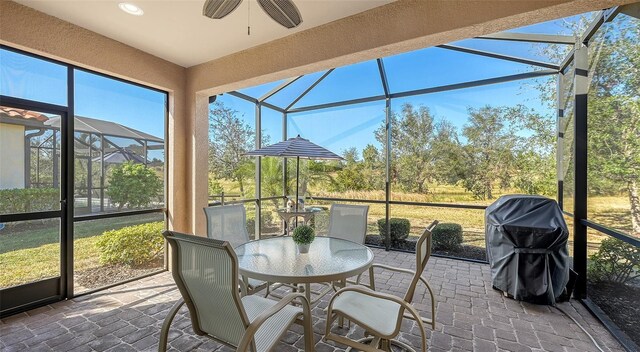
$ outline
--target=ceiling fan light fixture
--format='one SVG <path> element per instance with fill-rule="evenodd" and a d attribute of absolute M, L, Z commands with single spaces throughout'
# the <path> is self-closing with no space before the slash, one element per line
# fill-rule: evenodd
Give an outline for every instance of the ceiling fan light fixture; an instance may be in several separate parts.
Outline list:
<path fill-rule="evenodd" d="M 290 29 L 296 27 L 302 23 L 302 18 L 300 13 L 295 4 L 290 0 L 258 0 L 259 4 L 266 14 L 283 26 Z"/>
<path fill-rule="evenodd" d="M 121 10 L 129 14 L 137 16 L 140 16 L 144 14 L 144 11 L 138 6 L 132 3 L 124 2 L 122 2 L 118 4 L 118 5 Z"/>
<path fill-rule="evenodd" d="M 232 12 L 238 7 L 242 0 L 206 0 L 203 9 L 203 15 L 210 18 L 215 19 L 220 19 L 226 16 Z"/>

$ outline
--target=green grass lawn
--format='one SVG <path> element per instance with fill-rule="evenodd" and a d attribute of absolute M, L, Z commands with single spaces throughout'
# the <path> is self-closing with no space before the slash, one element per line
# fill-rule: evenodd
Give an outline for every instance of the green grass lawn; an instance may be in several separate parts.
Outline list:
<path fill-rule="evenodd" d="M 38 221 L 34 221 L 21 228 L 6 228 L 0 234 L 0 288 L 7 287 L 48 277 L 59 275 L 59 236 L 57 223 L 51 223 L 47 226 Z M 437 207 L 424 207 L 409 205 L 391 205 L 391 217 L 408 218 L 411 223 L 411 236 L 418 236 L 434 220 L 461 224 L 464 232 L 464 243 L 484 247 L 484 210 Z M 74 248 L 74 270 L 78 271 L 100 267 L 100 252 L 95 243 L 103 232 L 128 226 L 162 220 L 162 214 L 148 214 L 75 223 L 74 233 L 75 237 Z M 631 227 L 628 198 L 621 196 L 616 197 L 589 197 L 589 218 L 597 222 L 624 231 L 630 231 Z M 433 186 L 430 194 L 417 194 L 397 192 L 392 193 L 392 199 L 400 201 L 471 204 L 491 204 L 490 200 L 476 200 L 462 188 L 453 186 Z M 312 192 L 317 197 L 328 197 L 369 200 L 384 199 L 384 191 L 359 191 L 342 193 Z M 368 220 L 368 234 L 378 234 L 377 220 L 385 217 L 385 204 L 370 204 Z M 262 214 L 271 213 L 270 221 L 265 228 L 278 231 L 280 224 L 272 202 L 264 202 Z M 597 250 L 601 241 L 608 236 L 590 230 L 588 234 L 589 252 L 593 254 Z M 325 231 L 328 224 L 328 213 L 317 215 L 316 223 L 319 233 Z M 255 204 L 246 203 L 247 219 L 255 218 Z M 328 205 L 332 203 L 310 199 L 306 202 L 311 205 Z M 572 232 L 572 220 L 567 218 L 570 232 Z M 566 209 L 570 209 L 571 205 L 565 202 Z"/>
<path fill-rule="evenodd" d="M 60 251 L 58 222 L 50 222 L 45 225 L 40 221 L 32 221 L 18 228 L 6 228 L 0 236 L 0 289 L 59 275 L 60 265 Z M 80 222 L 76 223 L 74 227 L 74 258 L 74 270 L 78 271 L 93 268 L 100 266 L 100 251 L 96 244 L 99 237 L 103 232 L 128 226 L 162 220 L 162 214 L 149 214 Z"/>

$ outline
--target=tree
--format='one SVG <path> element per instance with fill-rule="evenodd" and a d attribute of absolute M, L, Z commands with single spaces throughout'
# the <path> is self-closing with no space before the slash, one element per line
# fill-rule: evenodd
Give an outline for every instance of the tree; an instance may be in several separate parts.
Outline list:
<path fill-rule="evenodd" d="M 353 147 L 343 151 L 343 157 L 345 160 L 341 169 L 337 173 L 334 185 L 335 190 L 341 192 L 352 190 L 357 191 L 366 189 L 366 183 L 363 171 L 364 165 L 359 159 L 359 153 L 357 148 Z"/>
<path fill-rule="evenodd" d="M 640 98 L 640 55 L 638 55 L 638 42 L 640 42 L 640 26 L 636 20 L 621 13 L 596 34 L 589 44 L 589 75 L 590 83 L 588 95 L 588 175 L 590 192 L 600 194 L 616 194 L 625 193 L 630 202 L 631 232 L 637 236 L 640 235 L 640 163 L 638 159 L 640 152 L 640 115 L 638 106 Z M 555 83 L 537 86 L 543 101 L 555 102 Z M 566 55 L 553 46 L 549 46 L 540 53 L 553 62 L 559 62 Z M 566 25 L 576 35 L 580 35 L 587 26 L 587 20 L 584 16 L 575 24 Z M 567 83 L 565 88 L 569 91 L 574 87 Z M 571 116 L 571 111 L 565 111 L 565 116 Z M 564 150 L 572 151 L 569 144 Z M 570 98 L 568 110 L 572 110 Z"/>
<path fill-rule="evenodd" d="M 363 175 L 365 179 L 366 185 L 365 184 L 367 190 L 379 190 L 384 188 L 386 178 L 385 171 L 386 166 L 385 164 L 384 157 L 374 145 L 369 144 L 362 150 L 363 164 Z"/>
<path fill-rule="evenodd" d="M 109 180 L 109 185 L 107 189 L 107 194 L 110 198 L 112 202 L 118 205 L 118 210 L 120 210 L 126 205 L 137 208 L 147 206 L 162 193 L 162 182 L 156 173 L 145 165 L 129 161 L 113 168 Z"/>
<path fill-rule="evenodd" d="M 282 196 L 283 188 L 282 190 L 283 184 L 283 159 L 274 157 L 262 157 L 261 172 L 261 177 L 262 197 Z M 273 206 L 277 208 L 280 204 L 282 200 L 276 199 L 272 199 Z"/>
<path fill-rule="evenodd" d="M 468 109 L 469 121 L 463 128 L 462 134 L 466 139 L 466 143 L 463 147 L 465 161 L 462 166 L 461 177 L 464 187 L 480 199 L 493 199 L 493 189 L 498 186 L 503 187 L 508 185 L 513 173 L 514 159 L 513 151 L 517 144 L 517 138 L 509 123 L 509 109 L 502 107 L 492 107 L 488 105 L 477 109 L 473 108 Z"/>
<path fill-rule="evenodd" d="M 226 107 L 223 102 L 217 101 L 210 110 L 209 115 L 209 171 L 219 177 L 229 179 L 238 183 L 242 196 L 245 197 L 245 180 L 253 176 L 255 168 L 253 160 L 244 156 L 245 153 L 253 149 L 255 141 L 255 131 L 247 124 L 243 123 L 241 119 L 237 116 L 239 112 L 231 108 Z"/>
<path fill-rule="evenodd" d="M 631 233 L 640 237 L 640 55 L 638 55 L 638 44 L 640 40 L 640 25 L 630 17 L 621 14 L 614 23 L 616 27 L 609 30 L 605 30 L 594 40 L 599 46 L 591 67 L 592 77 L 588 98 L 588 114 L 589 178 L 613 180 L 613 184 L 622 186 L 614 191 L 624 191 L 629 199 L 631 220 Z"/>
<path fill-rule="evenodd" d="M 424 193 L 428 191 L 428 181 L 435 180 L 438 175 L 438 170 L 435 166 L 441 155 L 439 147 L 444 145 L 439 139 L 450 135 L 442 130 L 450 127 L 445 123 L 436 123 L 429 109 L 424 106 L 420 106 L 416 109 L 409 103 L 403 105 L 400 114 L 393 113 L 391 117 L 391 158 L 392 162 L 391 169 L 391 176 L 393 181 L 398 183 L 402 189 L 413 192 Z M 384 145 L 386 139 L 385 126 L 383 125 L 375 132 L 377 141 Z"/>

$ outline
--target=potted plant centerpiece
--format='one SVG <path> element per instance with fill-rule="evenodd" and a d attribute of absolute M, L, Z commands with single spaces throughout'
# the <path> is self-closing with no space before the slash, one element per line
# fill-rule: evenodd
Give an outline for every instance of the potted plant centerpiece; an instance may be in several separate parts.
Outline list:
<path fill-rule="evenodd" d="M 297 245 L 299 253 L 308 253 L 310 245 L 313 241 L 315 237 L 314 229 L 310 226 L 306 225 L 301 225 L 296 228 L 293 232 L 292 239 Z"/>

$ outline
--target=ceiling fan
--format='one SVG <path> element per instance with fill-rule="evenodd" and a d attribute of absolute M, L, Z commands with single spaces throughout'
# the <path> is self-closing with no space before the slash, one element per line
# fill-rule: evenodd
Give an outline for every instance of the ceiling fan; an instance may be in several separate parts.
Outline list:
<path fill-rule="evenodd" d="M 268 16 L 283 26 L 290 29 L 299 25 L 302 21 L 301 15 L 295 4 L 290 0 L 257 0 L 258 3 Z M 206 0 L 203 9 L 203 15 L 213 19 L 220 19 L 226 16 L 235 10 L 243 0 Z"/>

